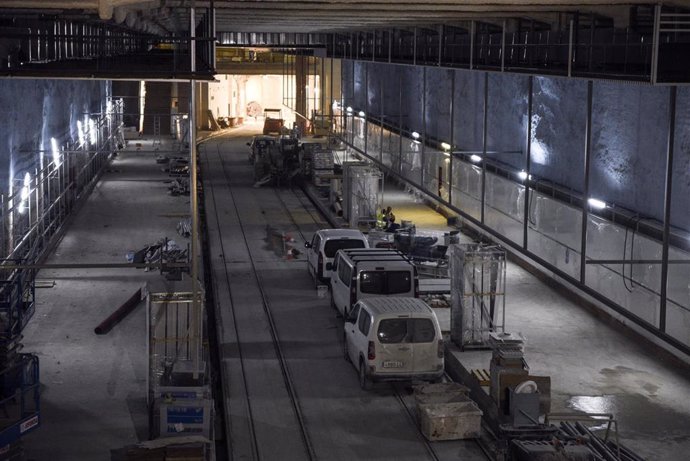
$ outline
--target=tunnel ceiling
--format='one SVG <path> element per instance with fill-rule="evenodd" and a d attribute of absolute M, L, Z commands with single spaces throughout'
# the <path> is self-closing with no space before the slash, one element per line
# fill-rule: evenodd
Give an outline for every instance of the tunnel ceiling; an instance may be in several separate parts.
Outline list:
<path fill-rule="evenodd" d="M 2 0 L 0 16 L 7 19 L 23 15 L 40 14 L 95 21 L 103 21 L 132 30 L 160 35 L 181 34 L 188 30 L 189 7 L 193 4 L 198 8 L 208 8 L 211 4 L 216 10 L 216 32 L 330 32 L 360 29 L 446 23 L 471 19 L 485 20 L 520 17 L 527 17 L 545 22 L 558 21 L 558 13 L 576 11 L 585 13 L 594 12 L 613 18 L 617 22 L 627 22 L 629 6 L 636 4 L 649 4 L 649 1 L 585 0 L 529 0 L 525 1 L 483 0 L 444 1 L 440 0 L 348 0 L 326 1 L 319 0 L 217 1 L 213 2 L 164 0 L 154 1 L 122 0 L 73 0 L 69 1 L 49 0 Z M 678 1 L 673 5 L 689 5 L 690 1 Z"/>

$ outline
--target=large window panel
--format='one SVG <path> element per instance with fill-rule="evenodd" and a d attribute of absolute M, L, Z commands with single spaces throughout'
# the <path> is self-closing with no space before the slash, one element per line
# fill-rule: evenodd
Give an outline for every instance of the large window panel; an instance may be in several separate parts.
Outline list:
<path fill-rule="evenodd" d="M 449 196 L 450 153 L 427 147 L 424 154 L 424 186 L 427 191 L 447 201 Z"/>
<path fill-rule="evenodd" d="M 485 205 L 485 225 L 512 241 L 517 243 L 522 244 L 523 240 L 524 224 L 524 186 L 514 181 L 488 172 L 485 177 L 486 182 Z"/>
<path fill-rule="evenodd" d="M 481 220 L 481 200 L 482 178 L 482 172 L 481 168 L 473 164 L 459 159 L 459 157 L 453 158 L 452 185 L 452 205 L 474 218 L 478 221 Z"/>
<path fill-rule="evenodd" d="M 660 299 L 659 295 L 661 264 L 624 264 L 588 264 L 586 272 L 586 284 L 624 308 L 653 325 L 658 326 Z M 630 228 L 590 214 L 588 219 L 587 238 L 587 259 L 631 260 L 640 259 L 660 261 L 661 257 L 661 244 L 636 232 Z"/>
<path fill-rule="evenodd" d="M 675 264 L 669 264 L 668 269 L 667 292 L 666 332 L 686 345 L 690 346 L 690 212 L 690 145 L 690 88 L 684 86 L 678 88 L 677 93 L 675 127 L 671 205 L 671 235 L 669 251 L 669 260 L 683 261 L 687 263 Z"/>

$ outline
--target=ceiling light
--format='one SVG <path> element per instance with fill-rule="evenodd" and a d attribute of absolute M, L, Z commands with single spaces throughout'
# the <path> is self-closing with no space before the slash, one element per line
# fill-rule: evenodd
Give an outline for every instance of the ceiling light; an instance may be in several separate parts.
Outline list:
<path fill-rule="evenodd" d="M 517 173 L 517 175 L 520 180 L 524 181 L 528 179 L 530 180 L 532 179 L 532 175 L 530 175 L 525 171 L 523 170 Z"/>
<path fill-rule="evenodd" d="M 602 209 L 606 208 L 606 206 L 607 206 L 605 202 L 595 198 L 588 198 L 588 203 L 592 208 L 601 210 Z"/>
<path fill-rule="evenodd" d="M 346 110 L 348 113 L 352 113 L 353 111 L 352 107 L 348 106 L 346 109 Z"/>
<path fill-rule="evenodd" d="M 451 145 L 447 143 L 443 142 L 442 141 L 441 146 L 444 150 L 449 150 L 451 149 Z"/>
<path fill-rule="evenodd" d="M 411 134 L 411 135 L 414 139 L 418 139 L 420 138 L 420 134 L 418 132 L 414 131 Z"/>
<path fill-rule="evenodd" d="M 478 163 L 482 161 L 482 157 L 478 155 L 474 154 L 473 153 L 470 157 L 470 160 L 475 163 Z"/>
<path fill-rule="evenodd" d="M 365 112 L 361 111 L 359 111 L 358 114 L 359 117 L 365 117 Z"/>

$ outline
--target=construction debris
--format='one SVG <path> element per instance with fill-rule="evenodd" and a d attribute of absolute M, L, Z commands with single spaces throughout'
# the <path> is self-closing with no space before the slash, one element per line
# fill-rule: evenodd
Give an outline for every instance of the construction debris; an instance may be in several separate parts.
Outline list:
<path fill-rule="evenodd" d="M 189 183 L 189 178 L 177 178 L 171 182 L 169 186 L 168 185 L 169 193 L 173 196 L 178 196 L 182 195 L 187 196 L 190 194 Z"/>
<path fill-rule="evenodd" d="M 177 226 L 177 230 L 178 234 L 185 238 L 189 238 L 191 235 L 192 226 L 191 222 L 191 218 L 188 217 L 180 221 Z"/>

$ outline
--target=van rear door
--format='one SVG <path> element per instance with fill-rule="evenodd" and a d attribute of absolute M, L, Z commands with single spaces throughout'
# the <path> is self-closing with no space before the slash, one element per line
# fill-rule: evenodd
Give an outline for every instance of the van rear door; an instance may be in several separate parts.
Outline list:
<path fill-rule="evenodd" d="M 413 373 L 422 373 L 437 372 L 442 359 L 438 357 L 439 346 L 438 342 L 440 339 L 437 335 L 436 326 L 436 322 L 427 316 L 411 318 L 408 323 L 408 333 L 411 347 L 413 348 L 414 366 Z"/>
<path fill-rule="evenodd" d="M 381 374 L 390 373 L 409 373 L 413 372 L 415 365 L 414 350 L 411 344 L 407 341 L 408 333 L 408 322 L 410 319 L 409 313 L 391 318 L 384 318 L 379 321 L 376 332 L 378 345 L 376 352 L 376 366 L 377 372 Z"/>

